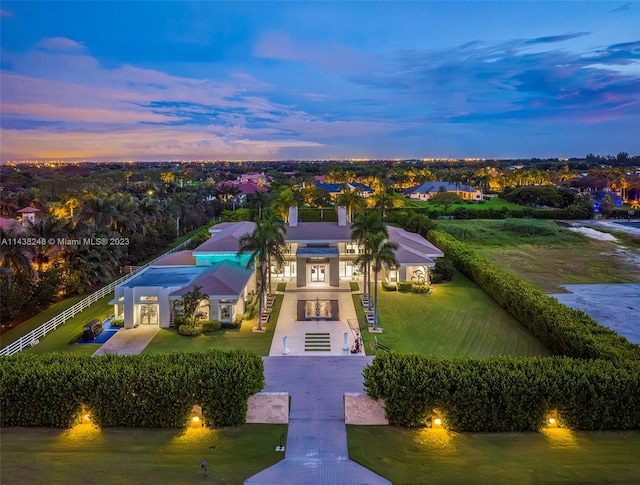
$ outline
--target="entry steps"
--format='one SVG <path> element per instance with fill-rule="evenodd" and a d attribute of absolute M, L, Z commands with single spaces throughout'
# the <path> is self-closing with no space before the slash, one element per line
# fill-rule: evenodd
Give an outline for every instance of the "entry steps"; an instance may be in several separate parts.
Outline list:
<path fill-rule="evenodd" d="M 330 332 L 318 332 L 316 333 L 305 333 L 305 352 L 309 352 L 326 351 L 331 352 Z"/>

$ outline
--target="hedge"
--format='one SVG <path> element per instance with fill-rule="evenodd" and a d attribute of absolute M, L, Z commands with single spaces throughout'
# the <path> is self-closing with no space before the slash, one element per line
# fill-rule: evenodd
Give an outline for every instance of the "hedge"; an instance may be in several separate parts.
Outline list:
<path fill-rule="evenodd" d="M 631 429 L 640 427 L 640 367 L 636 361 L 620 365 L 604 360 L 582 361 L 565 357 L 539 358 L 522 358 L 498 357 L 483 359 L 468 359 L 462 358 L 442 359 L 429 356 L 392 352 L 377 355 L 370 366 L 364 369 L 365 387 L 369 395 L 375 399 L 384 399 L 387 418 L 391 424 L 413 427 L 429 425 L 433 411 L 437 410 L 446 428 L 459 431 L 533 431 L 544 427 L 546 414 L 557 410 L 561 425 L 576 429 Z"/>
<path fill-rule="evenodd" d="M 454 266 L 478 285 L 555 353 L 576 358 L 622 360 L 627 359 L 640 360 L 640 346 L 632 343 L 612 330 L 600 325 L 584 312 L 570 308 L 560 303 L 555 298 L 545 295 L 539 290 L 516 275 L 511 274 L 477 254 L 445 232 L 438 230 L 429 231 L 429 240 L 444 252 L 453 262 Z"/>
<path fill-rule="evenodd" d="M 240 424 L 246 420 L 247 398 L 261 390 L 264 384 L 263 362 L 259 356 L 242 350 L 227 352 L 212 350 L 205 353 L 181 353 L 156 356 L 124 356 L 108 355 L 99 357 L 79 356 L 65 354 L 17 355 L 0 359 L 0 407 L 2 411 L 1 426 L 45 426 L 68 427 L 77 423 L 83 406 L 90 411 L 94 423 L 100 426 L 169 427 L 187 426 L 193 405 L 202 405 L 205 424 L 212 426 L 224 426 Z"/>

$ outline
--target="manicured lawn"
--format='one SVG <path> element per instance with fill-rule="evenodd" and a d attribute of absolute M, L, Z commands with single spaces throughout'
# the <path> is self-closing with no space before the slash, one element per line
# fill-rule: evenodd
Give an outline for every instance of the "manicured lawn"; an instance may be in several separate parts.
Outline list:
<path fill-rule="evenodd" d="M 476 285 L 457 271 L 452 282 L 436 285 L 430 295 L 422 295 L 411 293 L 390 292 L 379 289 L 379 320 L 384 332 L 376 335 L 380 343 L 394 350 L 434 355 L 443 357 L 460 356 L 482 357 L 492 355 L 531 356 L 550 354 L 546 347 Z M 374 335 L 364 330 L 363 338 L 367 352 L 369 354 Z M 357 299 L 356 308 L 361 319 L 361 303 Z"/>
<path fill-rule="evenodd" d="M 457 433 L 436 429 L 406 429 L 389 426 L 347 426 L 350 458 L 392 481 L 394 485 L 407 484 L 488 484 L 553 484 L 638 483 L 640 479 L 640 431 L 615 432 L 611 431 L 591 432 L 572 431 L 564 429 L 551 429 L 538 433 Z"/>
<path fill-rule="evenodd" d="M 161 329 L 142 353 L 147 354 L 161 354 L 182 351 L 202 351 L 212 348 L 224 350 L 229 350 L 241 348 L 262 355 L 268 355 L 270 350 L 272 340 L 283 299 L 283 295 L 277 295 L 266 332 L 262 333 L 251 332 L 251 328 L 257 326 L 257 319 L 243 322 L 240 329 L 228 330 L 224 329 L 216 332 L 202 334 L 196 337 L 187 337 L 178 334 L 177 329 Z"/>
<path fill-rule="evenodd" d="M 104 319 L 113 313 L 113 306 L 107 304 L 113 297 L 113 295 L 107 295 L 71 319 L 68 320 L 56 329 L 40 339 L 40 343 L 34 347 L 25 349 L 23 352 L 29 353 L 42 354 L 52 352 L 65 352 L 91 355 L 99 348 L 100 344 L 76 344 L 76 342 L 81 335 L 84 325 L 95 318 Z"/>
<path fill-rule="evenodd" d="M 465 203 L 453 205 L 447 209 L 447 215 L 453 214 L 456 208 L 461 207 L 484 209 L 501 209 L 505 207 L 509 209 L 521 210 L 525 208 L 520 205 L 512 203 L 500 198 L 492 198 L 480 204 L 476 203 L 470 204 Z M 426 208 L 434 210 L 439 210 L 444 211 L 443 207 L 426 201 L 410 199 L 400 194 L 396 193 L 395 195 L 399 207 L 409 207 Z"/>
<path fill-rule="evenodd" d="M 83 298 L 85 296 L 74 296 L 76 297 L 71 297 L 54 304 L 47 309 L 43 311 L 16 327 L 6 332 L 4 335 L 0 336 L 0 349 L 16 341 L 33 330 L 56 316 L 72 306 Z"/>
<path fill-rule="evenodd" d="M 618 243 L 589 239 L 579 234 L 556 226 L 552 221 L 536 220 L 522 220 L 519 224 L 526 224 L 530 227 L 532 236 L 520 236 L 508 222 L 505 227 L 505 221 L 481 220 L 455 221 L 438 221 L 439 227 L 449 232 L 482 255 L 507 270 L 519 275 L 543 291 L 549 293 L 557 293 L 566 291 L 559 286 L 565 284 L 609 283 L 627 283 L 640 282 L 640 275 L 635 264 L 622 254 Z"/>
<path fill-rule="evenodd" d="M 220 429 L 190 428 L 185 430 L 167 429 L 111 428 L 101 430 L 90 425 L 80 425 L 68 430 L 41 428 L 2 428 L 1 450 L 2 454 L 2 481 L 3 485 L 22 484 L 191 484 L 196 483 L 219 484 L 242 484 L 244 480 L 284 458 L 284 454 L 275 451 L 281 435 L 286 433 L 286 425 L 252 424 Z M 200 464 L 207 459 L 208 476 L 204 477 Z"/>

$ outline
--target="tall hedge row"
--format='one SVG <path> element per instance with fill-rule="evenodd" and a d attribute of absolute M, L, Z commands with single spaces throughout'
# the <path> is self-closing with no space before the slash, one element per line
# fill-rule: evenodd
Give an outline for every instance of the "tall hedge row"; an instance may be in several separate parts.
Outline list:
<path fill-rule="evenodd" d="M 429 240 L 443 251 L 453 262 L 457 269 L 471 279 L 550 348 L 555 353 L 576 358 L 622 360 L 628 359 L 640 360 L 640 346 L 632 343 L 612 330 L 599 324 L 584 312 L 570 308 L 558 302 L 555 298 L 545 295 L 539 290 L 516 275 L 509 273 L 473 251 L 447 233 L 439 230 L 429 231 Z"/>
<path fill-rule="evenodd" d="M 223 426 L 239 424 L 245 422 L 248 397 L 261 390 L 264 384 L 263 362 L 259 356 L 245 351 L 224 352 L 214 350 L 204 353 L 181 353 L 162 356 L 114 356 L 92 357 L 63 354 L 31 355 L 18 355 L 0 359 L 0 405 L 2 426 L 49 426 L 68 427 L 76 423 L 83 406 L 90 411 L 94 423 L 101 426 L 178 427 L 187 425 L 193 405 L 202 405 L 205 423 L 212 426 Z"/>
<path fill-rule="evenodd" d="M 501 357 L 482 359 L 467 359 L 461 358 L 443 359 L 420 355 L 391 352 L 377 355 L 372 364 L 364 370 L 365 387 L 371 397 L 385 399 L 386 414 L 391 424 L 406 426 L 429 425 L 434 408 L 438 410 L 445 426 L 450 429 L 463 431 L 528 431 L 543 428 L 547 413 L 557 410 L 563 425 L 575 429 L 630 429 L 640 427 L 640 367 L 636 361 L 620 365 L 604 360 L 583 361 L 562 357 L 524 359 L 520 358 Z"/>

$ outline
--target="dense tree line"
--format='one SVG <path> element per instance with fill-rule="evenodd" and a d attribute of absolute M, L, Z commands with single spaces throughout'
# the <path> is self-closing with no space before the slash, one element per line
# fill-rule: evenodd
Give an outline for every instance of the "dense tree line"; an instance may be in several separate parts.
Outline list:
<path fill-rule="evenodd" d="M 221 212 L 223 205 L 218 199 L 209 197 L 212 189 L 204 185 L 188 185 L 181 188 L 177 179 L 159 183 L 122 181 L 110 184 L 114 177 L 107 173 L 98 184 L 93 181 L 86 181 L 82 188 L 54 199 L 53 194 L 43 194 L 37 186 L 27 190 L 1 191 L 2 214 L 14 218 L 22 207 L 33 207 L 39 210 L 35 224 L 17 222 L 0 229 L 0 319 L 5 323 L 20 319 L 23 315 L 42 309 L 62 295 L 81 294 L 96 286 L 113 280 L 126 265 L 138 265 L 158 252 L 177 237 L 206 224 Z"/>

